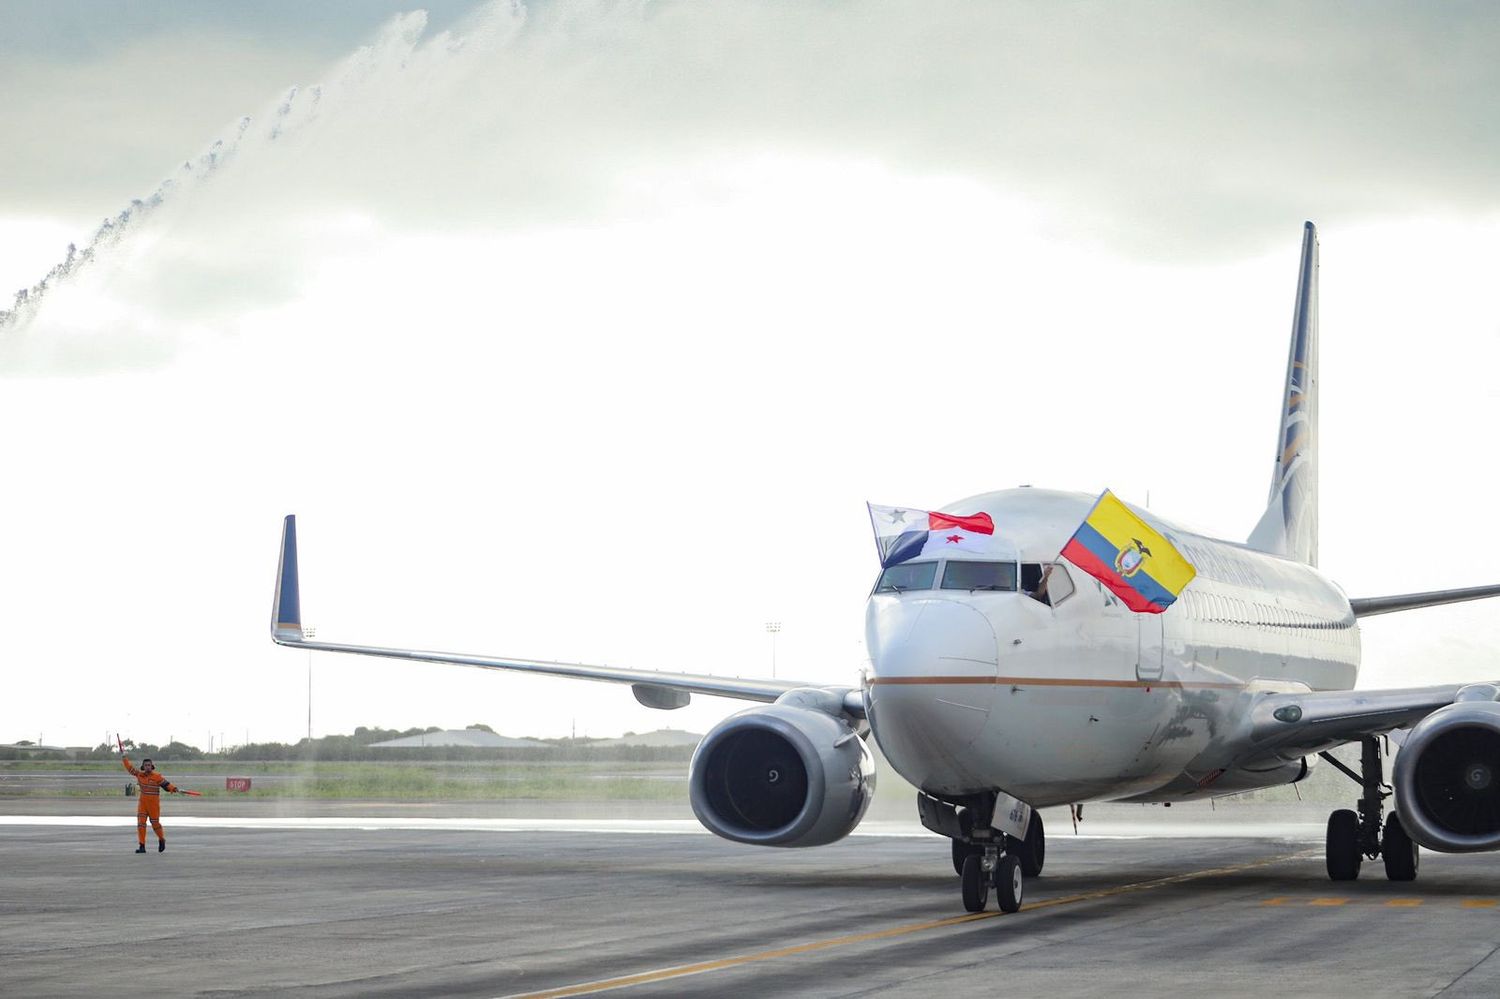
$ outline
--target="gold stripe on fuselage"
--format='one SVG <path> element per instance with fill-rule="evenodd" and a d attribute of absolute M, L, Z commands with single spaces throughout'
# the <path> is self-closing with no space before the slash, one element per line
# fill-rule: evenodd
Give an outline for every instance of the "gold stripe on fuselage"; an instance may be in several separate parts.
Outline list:
<path fill-rule="evenodd" d="M 1244 690 L 1245 684 L 1230 682 L 1196 682 L 1192 681 L 1104 679 L 1038 677 L 954 675 L 950 676 L 894 676 L 869 678 L 868 685 L 971 685 L 1044 686 L 1117 688 L 1152 688 Z"/>

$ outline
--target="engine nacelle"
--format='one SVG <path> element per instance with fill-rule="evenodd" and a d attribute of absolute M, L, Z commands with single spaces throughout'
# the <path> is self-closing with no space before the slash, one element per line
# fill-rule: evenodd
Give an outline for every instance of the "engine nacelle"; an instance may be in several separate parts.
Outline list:
<path fill-rule="evenodd" d="M 1395 759 L 1393 778 L 1398 814 L 1407 833 L 1420 845 L 1441 852 L 1470 852 L 1500 849 L 1500 704 L 1490 700 L 1460 701 L 1433 712 L 1414 727 Z"/>
<path fill-rule="evenodd" d="M 823 690 L 793 690 L 771 705 L 754 707 L 735 714 L 710 731 L 693 754 L 689 779 L 691 805 L 698 820 L 713 833 L 728 839 L 756 845 L 798 847 L 823 845 L 845 837 L 861 821 L 875 790 L 875 770 L 870 750 L 839 711 L 839 699 Z"/>

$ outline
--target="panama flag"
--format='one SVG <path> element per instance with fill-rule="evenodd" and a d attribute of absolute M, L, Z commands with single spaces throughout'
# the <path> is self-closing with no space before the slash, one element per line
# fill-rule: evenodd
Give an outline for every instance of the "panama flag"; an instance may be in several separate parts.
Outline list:
<path fill-rule="evenodd" d="M 989 514 L 983 512 L 967 516 L 901 507 L 879 506 L 867 503 L 883 569 L 921 556 L 938 557 L 953 553 L 988 554 L 995 550 L 994 523 Z"/>

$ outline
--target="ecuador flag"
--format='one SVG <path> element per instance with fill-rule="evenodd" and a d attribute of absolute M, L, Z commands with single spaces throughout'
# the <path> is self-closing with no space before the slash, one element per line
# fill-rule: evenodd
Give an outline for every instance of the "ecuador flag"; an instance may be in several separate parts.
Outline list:
<path fill-rule="evenodd" d="M 1194 566 L 1163 536 L 1152 528 L 1106 489 L 1061 553 L 1078 567 L 1098 579 L 1136 613 L 1163 613 L 1197 573 Z"/>

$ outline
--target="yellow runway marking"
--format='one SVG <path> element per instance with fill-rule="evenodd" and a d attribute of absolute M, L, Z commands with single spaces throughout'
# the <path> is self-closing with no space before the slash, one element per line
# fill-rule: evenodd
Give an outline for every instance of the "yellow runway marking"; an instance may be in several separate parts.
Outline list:
<path fill-rule="evenodd" d="M 717 971 L 755 963 L 961 925 L 1002 916 L 997 910 L 892 927 L 888 929 L 831 938 L 775 949 L 572 985 L 548 990 L 512 995 L 506 999 L 561 999 Z M 1322 849 L 1283 855 L 1243 864 L 1194 872 L 1071 895 L 1046 899 L 1024 905 L 1021 914 L 1178 884 L 1199 879 L 1236 873 L 1321 854 Z"/>
<path fill-rule="evenodd" d="M 1434 899 L 1406 897 L 1383 900 L 1365 897 L 1298 897 L 1278 896 L 1262 900 L 1259 904 L 1264 907 L 1280 907 L 1299 906 L 1333 908 L 1353 904 L 1360 906 L 1378 903 L 1387 908 L 1415 908 L 1423 906 Z M 1457 900 L 1463 909 L 1490 909 L 1500 906 L 1500 899 L 1465 899 Z M 1454 899 L 1435 899 L 1436 904 L 1451 904 Z"/>

